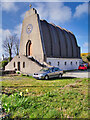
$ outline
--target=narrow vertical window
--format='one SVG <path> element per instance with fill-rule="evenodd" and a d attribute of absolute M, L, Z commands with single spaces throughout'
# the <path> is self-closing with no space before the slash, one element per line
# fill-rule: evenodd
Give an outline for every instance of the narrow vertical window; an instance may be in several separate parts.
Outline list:
<path fill-rule="evenodd" d="M 25 62 L 23 62 L 23 68 L 25 68 Z"/>
<path fill-rule="evenodd" d="M 59 65 L 59 60 L 58 62 L 58 67 Z"/>
<path fill-rule="evenodd" d="M 71 60 L 71 64 L 72 66 L 72 62 Z"/>
<path fill-rule="evenodd" d="M 77 61 L 76 64 L 77 66 Z"/>
<path fill-rule="evenodd" d="M 51 65 L 51 62 L 49 62 L 49 65 Z"/>
<path fill-rule="evenodd" d="M 66 65 L 68 63 L 65 62 L 64 64 Z"/>
<path fill-rule="evenodd" d="M 15 61 L 14 63 L 14 69 L 15 67 Z"/>

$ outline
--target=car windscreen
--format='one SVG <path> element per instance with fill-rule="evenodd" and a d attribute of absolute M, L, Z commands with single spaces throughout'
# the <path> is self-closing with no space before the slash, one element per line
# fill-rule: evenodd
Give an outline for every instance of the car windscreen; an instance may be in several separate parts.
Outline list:
<path fill-rule="evenodd" d="M 84 67 L 84 65 L 80 65 L 80 67 Z"/>
<path fill-rule="evenodd" d="M 48 68 L 44 68 L 46 69 L 41 69 L 40 71 L 46 72 L 50 69 Z"/>

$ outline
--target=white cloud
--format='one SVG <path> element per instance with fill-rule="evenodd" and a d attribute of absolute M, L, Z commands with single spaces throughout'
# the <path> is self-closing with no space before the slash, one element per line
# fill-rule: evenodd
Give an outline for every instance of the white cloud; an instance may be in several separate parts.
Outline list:
<path fill-rule="evenodd" d="M 11 34 L 10 30 L 6 29 L 7 30 L 4 30 L 0 28 L 0 59 L 2 57 L 3 51 L 2 44 L 4 39 L 5 40 L 7 36 L 8 38 L 9 34 L 10 36 Z M 3 33 L 3 34 L 2 35 L 2 33 Z"/>
<path fill-rule="evenodd" d="M 11 33 L 9 29 L 4 30 L 0 28 L 0 46 L 2 43 L 4 39 L 5 41 L 6 37 L 8 37 L 10 34 L 11 36 Z M 3 34 L 2 35 L 2 33 L 3 33 Z"/>
<path fill-rule="evenodd" d="M 80 17 L 82 15 L 86 13 L 88 13 L 88 3 L 82 3 L 84 4 L 80 4 L 80 5 L 76 7 L 76 10 L 74 14 L 74 17 Z"/>
<path fill-rule="evenodd" d="M 22 13 L 20 17 L 22 18 L 20 19 L 24 19 L 25 15 L 26 12 Z"/>
<path fill-rule="evenodd" d="M 0 29 L 0 59 L 2 56 L 2 29 Z"/>
<path fill-rule="evenodd" d="M 3 41 L 7 38 L 5 37 L 9 37 L 10 35 L 17 34 L 17 36 L 20 40 L 21 34 L 22 24 L 17 25 L 14 29 L 15 30 L 11 30 L 7 29 L 5 30 L 0 28 L 0 58 L 1 58 L 3 53 L 4 53 L 2 46 Z M 3 34 L 2 35 L 2 33 L 3 33 Z"/>
<path fill-rule="evenodd" d="M 71 8 L 70 8 L 66 6 L 62 3 L 61 2 L 57 3 L 58 2 L 54 3 L 55 2 L 51 3 L 44 3 L 46 4 L 40 3 L 36 3 L 35 6 L 36 10 L 37 9 L 41 19 L 46 19 L 47 21 L 47 18 L 49 22 L 62 23 L 64 23 L 70 20 L 72 15 Z"/>
<path fill-rule="evenodd" d="M 2 3 L 2 10 L 8 12 L 10 12 L 15 11 L 15 12 L 19 9 L 15 4 L 14 2 L 6 2 Z"/>
<path fill-rule="evenodd" d="M 1 0 L 3 2 L 60 2 L 60 0 Z M 64 1 L 68 1 L 66 0 L 61 0 L 63 2 Z M 71 0 L 69 0 L 69 1 L 70 1 Z"/>
<path fill-rule="evenodd" d="M 7 37 L 11 35 L 12 35 L 16 34 L 19 39 L 20 39 L 22 27 L 22 24 L 18 24 L 20 25 L 14 26 L 16 27 L 12 30 L 7 29 L 3 30 L 5 29 L 0 29 L 0 40 L 3 42 L 6 38 Z M 3 34 L 2 35 L 2 33 L 3 33 Z"/>
<path fill-rule="evenodd" d="M 3 2 L 17 2 L 19 0 L 0 0 Z"/>
<path fill-rule="evenodd" d="M 3 2 L 88 2 L 90 0 L 0 0 Z"/>
<path fill-rule="evenodd" d="M 83 45 L 84 48 L 88 48 L 89 47 L 90 49 L 90 42 L 84 42 Z"/>
<path fill-rule="evenodd" d="M 16 34 L 19 39 L 20 39 L 22 27 L 22 23 L 20 23 L 20 24 L 16 26 L 12 32 L 14 34 Z"/>
<path fill-rule="evenodd" d="M 88 47 L 88 42 L 84 42 L 83 47 Z"/>
<path fill-rule="evenodd" d="M 2 30 L 2 34 L 3 32 L 2 37 L 2 41 L 6 39 L 6 37 L 10 36 L 11 35 L 11 31 L 8 29 L 4 30 Z"/>
<path fill-rule="evenodd" d="M 84 42 L 82 46 L 82 53 L 84 53 L 87 52 L 85 53 L 89 52 L 90 44 L 90 42 Z"/>

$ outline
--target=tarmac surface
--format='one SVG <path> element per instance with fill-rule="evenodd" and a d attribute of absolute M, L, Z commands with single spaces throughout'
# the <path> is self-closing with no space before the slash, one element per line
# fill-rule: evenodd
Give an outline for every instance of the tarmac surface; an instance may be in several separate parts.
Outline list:
<path fill-rule="evenodd" d="M 84 70 L 80 70 L 68 72 L 67 71 L 64 75 L 63 73 L 63 77 L 69 77 L 82 78 L 90 78 L 90 69 L 86 70 L 82 71 Z"/>

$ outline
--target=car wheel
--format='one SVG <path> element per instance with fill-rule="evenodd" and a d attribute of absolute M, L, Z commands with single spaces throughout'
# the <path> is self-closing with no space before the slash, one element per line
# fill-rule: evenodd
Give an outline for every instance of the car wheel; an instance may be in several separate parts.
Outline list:
<path fill-rule="evenodd" d="M 57 77 L 62 78 L 62 74 L 58 74 L 60 75 Z"/>
<path fill-rule="evenodd" d="M 49 76 L 47 75 L 43 78 L 46 80 L 50 79 L 49 78 Z"/>

